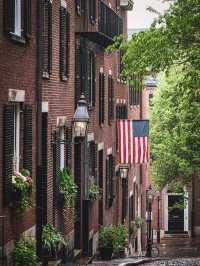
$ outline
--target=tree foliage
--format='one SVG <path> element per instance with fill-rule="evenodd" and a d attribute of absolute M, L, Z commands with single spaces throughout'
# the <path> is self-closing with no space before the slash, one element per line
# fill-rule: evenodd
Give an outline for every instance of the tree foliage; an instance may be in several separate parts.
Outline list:
<path fill-rule="evenodd" d="M 200 71 L 192 71 L 191 75 L 191 68 L 187 69 L 179 66 L 170 70 L 168 75 L 164 74 L 161 80 L 161 83 L 153 101 L 153 108 L 151 116 L 151 130 L 150 134 L 151 140 L 151 152 L 155 155 L 155 159 L 153 162 L 153 178 L 156 184 L 161 188 L 167 184 L 175 181 L 187 184 L 191 181 L 191 177 L 198 174 L 200 170 L 200 91 L 200 87 L 196 84 L 200 85 Z"/>
<path fill-rule="evenodd" d="M 123 62 L 124 66 L 123 75 L 130 79 L 134 76 L 144 76 L 161 72 L 164 73 L 161 85 L 157 90 L 157 94 L 155 98 L 151 123 L 151 149 L 156 159 L 153 163 L 153 173 L 154 179 L 160 188 L 174 180 L 178 180 L 184 183 L 188 183 L 193 175 L 197 175 L 200 170 L 200 83 L 200 0 L 172 0 L 169 9 L 154 22 L 148 30 L 136 34 L 129 40 L 119 37 L 116 40 L 107 50 L 108 51 L 119 49 L 123 50 Z"/>
<path fill-rule="evenodd" d="M 200 68 L 200 55 L 199 51 L 200 47 L 200 4 L 199 0 L 178 0 L 174 1 L 171 1 L 171 5 L 168 11 L 167 11 L 156 20 L 147 31 L 134 34 L 131 40 L 124 39 L 120 36 L 116 38 L 114 44 L 108 47 L 107 51 L 111 51 L 115 49 L 122 49 L 124 52 L 123 60 L 124 66 L 124 70 L 123 75 L 129 77 L 136 73 L 144 75 L 161 71 L 168 69 L 172 65 L 182 65 L 187 62 L 196 68 Z"/>

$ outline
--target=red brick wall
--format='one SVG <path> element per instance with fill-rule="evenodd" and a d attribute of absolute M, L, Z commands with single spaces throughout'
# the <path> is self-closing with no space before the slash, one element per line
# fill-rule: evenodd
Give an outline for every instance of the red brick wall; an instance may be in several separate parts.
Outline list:
<path fill-rule="evenodd" d="M 36 31 L 37 33 L 36 24 L 37 23 L 36 16 L 36 1 L 32 1 L 32 36 L 30 41 L 25 44 L 16 43 L 10 39 L 4 34 L 3 23 L 3 0 L 0 0 L 0 129 L 0 169 L 2 169 L 3 148 L 2 149 L 3 141 L 3 106 L 8 103 L 8 90 L 10 89 L 25 90 L 25 104 L 31 104 L 33 107 L 33 139 L 32 154 L 33 160 L 32 175 L 35 182 L 36 170 L 36 166 L 35 162 L 36 154 L 36 87 L 36 64 L 37 60 L 36 53 Z M 11 213 L 8 209 L 4 208 L 3 203 L 3 181 L 2 170 L 0 172 L 0 215 L 7 215 L 5 232 L 6 234 L 6 242 L 14 238 L 19 237 L 19 233 L 23 232 L 35 224 L 34 209 L 28 210 L 21 216 L 17 217 Z"/>

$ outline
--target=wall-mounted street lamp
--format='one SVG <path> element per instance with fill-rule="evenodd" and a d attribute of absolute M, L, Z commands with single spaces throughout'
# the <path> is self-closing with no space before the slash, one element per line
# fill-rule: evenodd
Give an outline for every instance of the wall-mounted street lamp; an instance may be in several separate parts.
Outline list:
<path fill-rule="evenodd" d="M 127 165 L 121 165 L 119 168 L 120 177 L 123 179 L 126 178 L 128 178 L 129 166 Z"/>
<path fill-rule="evenodd" d="M 73 127 L 74 137 L 84 138 L 87 134 L 87 129 L 89 121 L 89 115 L 88 111 L 87 102 L 85 96 L 82 94 L 77 104 L 77 107 L 74 114 L 73 121 Z"/>

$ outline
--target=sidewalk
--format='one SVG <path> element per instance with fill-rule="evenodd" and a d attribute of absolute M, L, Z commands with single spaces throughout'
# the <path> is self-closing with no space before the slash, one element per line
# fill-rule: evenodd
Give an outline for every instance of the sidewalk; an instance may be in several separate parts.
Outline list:
<path fill-rule="evenodd" d="M 199 257 L 200 255 L 200 238 L 188 238 L 176 235 L 177 236 L 169 235 L 163 239 L 161 240 L 160 249 L 160 256 L 163 257 L 188 257 Z"/>

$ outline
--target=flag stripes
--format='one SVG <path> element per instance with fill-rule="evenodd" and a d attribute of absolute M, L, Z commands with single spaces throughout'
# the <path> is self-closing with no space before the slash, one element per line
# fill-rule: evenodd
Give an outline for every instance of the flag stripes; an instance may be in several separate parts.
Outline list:
<path fill-rule="evenodd" d="M 119 163 L 122 164 L 138 164 L 147 163 L 148 161 L 148 120 L 118 120 L 118 135 L 119 159 Z M 135 132 L 134 128 L 136 128 L 137 126 L 137 132 Z"/>

